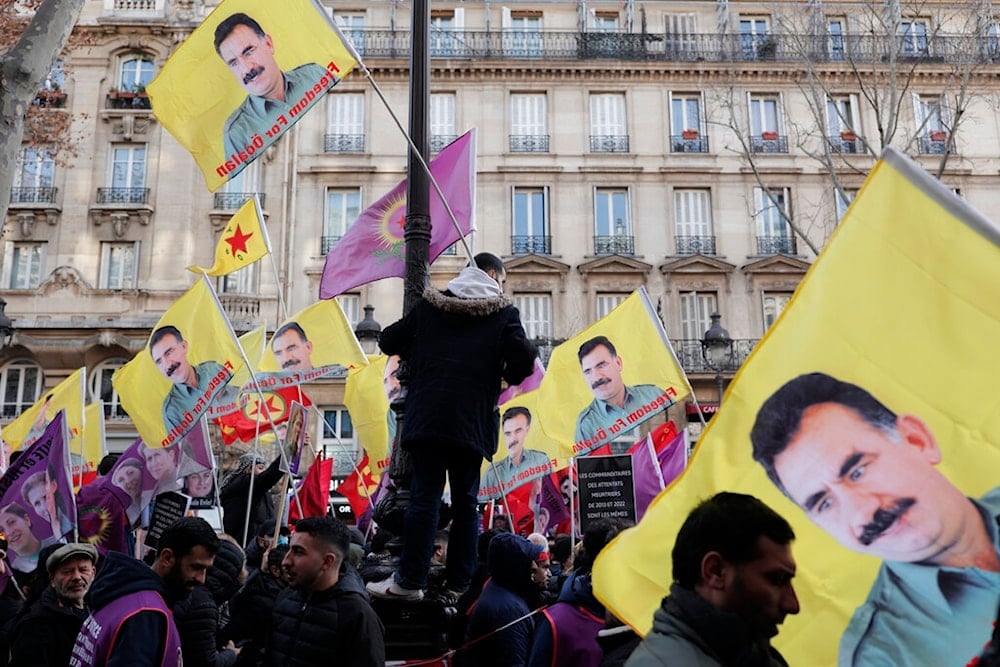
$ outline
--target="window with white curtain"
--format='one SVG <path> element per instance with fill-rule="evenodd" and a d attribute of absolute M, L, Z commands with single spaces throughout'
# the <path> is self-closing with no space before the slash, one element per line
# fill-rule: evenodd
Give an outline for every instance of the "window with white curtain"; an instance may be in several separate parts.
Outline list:
<path fill-rule="evenodd" d="M 2 285 L 9 289 L 34 289 L 40 285 L 45 256 L 46 244 L 34 242 L 6 242 L 4 246 L 4 253 L 2 279 Z"/>
<path fill-rule="evenodd" d="M 99 279 L 98 284 L 101 289 L 132 289 L 136 287 L 139 242 L 101 242 L 101 259 Z"/>
<path fill-rule="evenodd" d="M 715 292 L 693 291 L 680 293 L 682 339 L 701 340 L 711 325 L 711 315 L 718 310 L 717 296 Z"/>
<path fill-rule="evenodd" d="M 519 310 L 522 323 L 529 339 L 544 338 L 552 338 L 552 299 L 551 294 L 538 294 L 524 293 L 514 295 L 514 304 Z"/>

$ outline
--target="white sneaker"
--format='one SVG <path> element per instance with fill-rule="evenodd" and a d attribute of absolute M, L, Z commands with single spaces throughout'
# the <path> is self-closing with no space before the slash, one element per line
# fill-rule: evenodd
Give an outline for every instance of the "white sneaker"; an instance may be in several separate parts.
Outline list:
<path fill-rule="evenodd" d="M 409 589 L 401 587 L 395 580 L 392 576 L 380 582 L 370 582 L 365 586 L 371 596 L 382 599 L 390 599 L 415 602 L 423 599 L 423 591 L 420 589 Z"/>

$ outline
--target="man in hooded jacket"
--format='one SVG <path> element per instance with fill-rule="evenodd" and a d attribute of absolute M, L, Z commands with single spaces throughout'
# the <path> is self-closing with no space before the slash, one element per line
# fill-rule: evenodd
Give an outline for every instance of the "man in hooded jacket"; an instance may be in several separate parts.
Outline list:
<path fill-rule="evenodd" d="M 452 519 L 444 588 L 459 594 L 467 589 L 476 563 L 478 523 L 476 508 L 482 460 L 495 454 L 499 436 L 499 415 L 497 406 L 502 380 L 517 385 L 531 374 L 537 351 L 526 336 L 517 310 L 501 290 L 506 271 L 501 260 L 491 253 L 479 253 L 474 262 L 449 283 L 445 292 L 430 287 L 404 317 L 381 332 L 380 347 L 384 354 L 397 355 L 406 362 L 408 378 L 404 420 L 400 437 L 401 446 L 412 455 L 412 478 L 409 504 L 406 511 L 400 564 L 393 578 L 367 584 L 372 596 L 408 600 L 421 600 L 434 545 L 440 502 L 447 475 L 451 491 Z"/>

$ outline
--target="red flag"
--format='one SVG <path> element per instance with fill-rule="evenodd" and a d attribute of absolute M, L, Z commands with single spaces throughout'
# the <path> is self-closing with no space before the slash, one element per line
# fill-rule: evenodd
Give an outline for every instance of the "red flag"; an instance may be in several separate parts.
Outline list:
<path fill-rule="evenodd" d="M 291 402 L 298 401 L 308 408 L 313 403 L 299 385 L 282 388 L 263 392 L 264 401 L 256 392 L 241 393 L 239 400 L 240 408 L 236 411 L 214 419 L 221 429 L 223 444 L 229 445 L 236 441 L 252 441 L 258 433 L 262 434 L 271 430 L 268 414 L 275 425 L 285 422 L 289 418 Z"/>
<path fill-rule="evenodd" d="M 333 468 L 333 458 L 316 458 L 297 490 L 297 502 L 294 496 L 290 502 L 289 515 L 289 521 L 293 522 L 305 517 L 318 516 L 326 516 L 329 502 L 329 491 Z"/>
<path fill-rule="evenodd" d="M 370 497 L 374 495 L 379 483 L 372 477 L 367 452 L 352 473 L 335 489 L 348 500 L 355 517 L 361 517 L 371 504 Z"/>

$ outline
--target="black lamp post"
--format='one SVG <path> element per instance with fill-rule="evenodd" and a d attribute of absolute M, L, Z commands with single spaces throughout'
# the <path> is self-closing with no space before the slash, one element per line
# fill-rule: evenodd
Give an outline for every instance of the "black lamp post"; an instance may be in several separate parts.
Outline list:
<path fill-rule="evenodd" d="M 354 332 L 362 348 L 366 355 L 375 355 L 379 352 L 378 342 L 381 332 L 381 326 L 373 317 L 374 306 L 369 304 L 364 307 L 365 316 L 357 325 Z"/>
<path fill-rule="evenodd" d="M 0 298 L 0 347 L 5 348 L 9 346 L 16 330 L 13 325 L 13 321 L 5 312 L 7 302 L 2 298 Z"/>
<path fill-rule="evenodd" d="M 733 353 L 733 341 L 728 332 L 721 324 L 721 315 L 716 311 L 710 316 L 712 323 L 710 327 L 704 334 L 703 340 L 701 341 L 703 356 L 709 368 L 716 372 L 716 381 L 718 389 L 718 401 L 721 406 L 724 389 L 724 379 L 722 373 L 723 369 L 731 368 Z"/>

